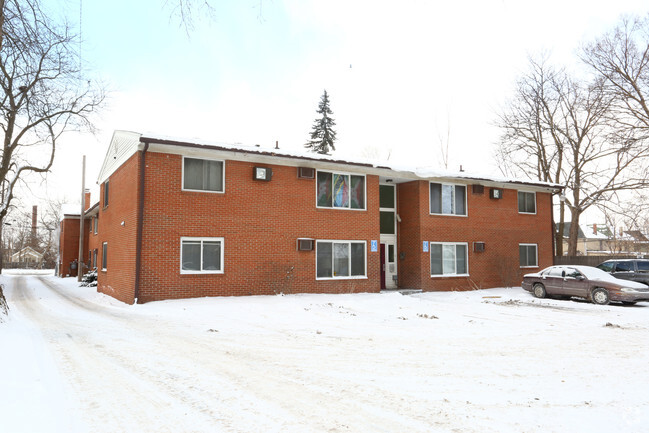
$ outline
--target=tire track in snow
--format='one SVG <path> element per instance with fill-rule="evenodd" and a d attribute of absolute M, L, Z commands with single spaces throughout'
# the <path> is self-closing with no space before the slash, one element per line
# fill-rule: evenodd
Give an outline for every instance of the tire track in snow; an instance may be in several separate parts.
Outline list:
<path fill-rule="evenodd" d="M 366 426 L 365 431 L 428 431 L 431 421 L 407 416 L 409 403 L 404 396 L 398 396 L 381 387 L 350 385 L 344 377 L 338 378 L 326 373 L 314 373 L 313 368 L 300 369 L 293 360 L 282 357 L 283 348 L 273 353 L 273 359 L 267 359 L 234 339 L 208 336 L 181 334 L 161 326 L 156 320 L 138 318 L 135 311 L 124 313 L 107 312 L 101 307 L 70 296 L 57 289 L 56 284 L 48 279 L 39 280 L 71 308 L 82 309 L 86 318 L 88 312 L 92 313 L 93 329 L 68 319 L 64 321 L 71 338 L 62 338 L 61 332 L 47 337 L 55 346 L 65 371 L 72 379 L 79 394 L 89 396 L 84 409 L 98 420 L 96 426 L 116 424 L 110 420 L 113 415 L 125 417 L 123 428 L 137 424 L 141 431 L 166 431 L 165 422 L 156 422 L 156 415 L 163 413 L 162 420 L 174 419 L 172 424 L 190 427 L 187 431 L 210 431 L 218 426 L 218 431 L 247 432 L 257 431 L 298 432 L 350 431 L 350 426 Z M 285 336 L 278 338 L 264 336 L 258 344 L 281 345 Z M 119 388 L 118 396 L 132 396 L 118 403 L 110 395 L 110 389 Z M 185 420 L 181 415 L 185 413 L 202 420 Z M 50 321 L 61 321 L 60 317 L 53 316 Z"/>

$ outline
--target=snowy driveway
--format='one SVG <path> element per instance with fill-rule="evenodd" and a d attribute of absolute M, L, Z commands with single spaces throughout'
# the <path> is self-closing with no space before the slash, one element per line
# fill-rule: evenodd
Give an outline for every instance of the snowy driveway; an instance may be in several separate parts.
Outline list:
<path fill-rule="evenodd" d="M 121 304 L 90 289 L 75 287 L 75 282 L 51 277 L 18 276 L 2 277 L 11 311 L 9 323 L 0 323 L 0 347 L 10 356 L 0 361 L 1 368 L 15 371 L 0 394 L 0 417 L 16 432 L 438 432 L 646 431 L 649 418 L 649 303 L 633 307 L 601 306 L 572 301 L 536 300 L 519 288 L 457 293 L 438 293 L 404 296 L 397 294 L 308 295 L 199 299 L 159 302 L 133 306 Z"/>

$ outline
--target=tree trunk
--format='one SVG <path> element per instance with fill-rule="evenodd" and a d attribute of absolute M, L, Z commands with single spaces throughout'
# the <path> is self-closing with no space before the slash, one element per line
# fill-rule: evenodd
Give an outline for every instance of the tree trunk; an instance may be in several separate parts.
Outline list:
<path fill-rule="evenodd" d="M 555 236 L 555 250 L 556 248 L 555 256 L 563 256 L 563 250 L 564 252 L 563 245 L 564 234 L 565 218 L 565 202 L 560 200 L 560 209 L 559 220 L 556 231 Z"/>
<path fill-rule="evenodd" d="M 571 223 L 568 244 L 568 256 L 577 256 L 577 246 L 579 230 L 579 226 L 580 214 L 579 210 L 573 208 L 571 211 Z"/>

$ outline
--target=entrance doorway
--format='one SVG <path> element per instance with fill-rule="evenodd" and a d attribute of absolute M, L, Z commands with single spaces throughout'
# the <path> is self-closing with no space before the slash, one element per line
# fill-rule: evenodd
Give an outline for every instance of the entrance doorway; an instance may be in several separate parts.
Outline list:
<path fill-rule="evenodd" d="M 397 289 L 397 280 L 396 282 L 397 270 L 395 257 L 396 255 L 396 246 L 394 242 L 382 242 L 380 250 L 381 252 L 381 289 Z"/>
<path fill-rule="evenodd" d="M 397 252 L 397 229 L 396 206 L 396 189 L 395 185 L 389 184 L 380 184 L 380 227 L 381 281 L 381 289 L 396 289 L 398 285 L 397 282 L 397 264 L 396 260 Z"/>

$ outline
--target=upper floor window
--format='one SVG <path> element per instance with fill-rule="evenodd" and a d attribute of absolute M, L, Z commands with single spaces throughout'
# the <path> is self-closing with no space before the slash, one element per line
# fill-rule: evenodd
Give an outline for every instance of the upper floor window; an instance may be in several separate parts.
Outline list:
<path fill-rule="evenodd" d="M 337 208 L 365 210 L 365 176 L 361 175 L 352 175 L 318 171 L 317 176 L 317 207 Z"/>
<path fill-rule="evenodd" d="M 109 182 L 107 179 L 106 182 L 104 184 L 104 189 L 103 206 L 106 207 L 108 206 L 109 202 Z"/>
<path fill-rule="evenodd" d="M 214 192 L 224 192 L 224 162 L 217 160 L 209 160 L 184 157 L 183 160 L 183 190 L 209 191 Z"/>
<path fill-rule="evenodd" d="M 431 276 L 449 276 L 468 275 L 468 243 L 450 243 L 430 242 Z"/>
<path fill-rule="evenodd" d="M 437 183 L 430 182 L 430 214 L 438 214 L 459 215 L 466 216 L 467 214 L 466 197 L 466 185 L 461 185 Z"/>
<path fill-rule="evenodd" d="M 536 213 L 536 196 L 534 192 L 530 192 L 518 191 L 518 209 L 519 213 L 523 213 L 534 214 Z"/>
<path fill-rule="evenodd" d="M 97 234 L 98 232 L 98 215 L 94 217 L 92 221 L 93 223 L 93 230 L 94 234 Z"/>
<path fill-rule="evenodd" d="M 519 244 L 519 251 L 520 267 L 538 267 L 538 248 L 536 244 Z"/>

